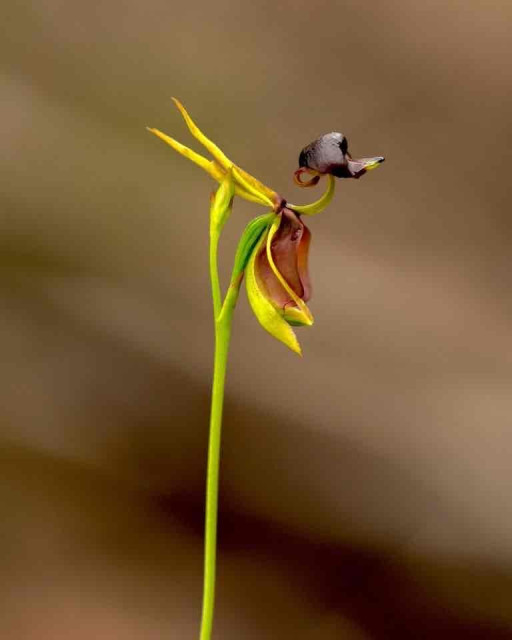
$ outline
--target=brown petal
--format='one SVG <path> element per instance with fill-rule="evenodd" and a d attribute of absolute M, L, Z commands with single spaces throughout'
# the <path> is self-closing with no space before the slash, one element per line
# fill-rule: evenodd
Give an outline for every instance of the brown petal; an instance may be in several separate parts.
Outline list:
<path fill-rule="evenodd" d="M 304 225 L 298 216 L 291 209 L 283 208 L 281 215 L 281 223 L 272 241 L 271 250 L 275 265 L 290 287 L 301 299 L 304 293 L 298 268 L 298 252 L 304 233 Z"/>
<path fill-rule="evenodd" d="M 266 250 L 266 244 L 264 242 L 256 259 L 255 266 L 255 275 L 259 286 L 267 295 L 274 305 L 284 309 L 286 305 L 293 302 L 289 294 L 278 280 L 271 267 L 268 260 Z"/>
<path fill-rule="evenodd" d="M 297 215 L 289 209 L 284 208 L 281 213 L 281 221 L 271 243 L 271 251 L 275 266 L 294 293 L 300 298 L 307 300 L 310 296 L 310 285 L 307 270 L 307 256 L 311 234 Z M 282 308 L 296 304 L 276 276 L 268 260 L 266 253 L 263 249 L 258 256 L 256 266 L 258 279 L 267 292 L 273 303 Z"/>

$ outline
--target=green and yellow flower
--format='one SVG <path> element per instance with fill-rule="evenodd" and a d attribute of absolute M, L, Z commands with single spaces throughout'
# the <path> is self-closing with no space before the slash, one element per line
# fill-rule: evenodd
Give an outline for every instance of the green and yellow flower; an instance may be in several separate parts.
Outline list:
<path fill-rule="evenodd" d="M 328 180 L 327 190 L 319 200 L 307 205 L 293 205 L 288 203 L 275 191 L 233 163 L 220 148 L 202 133 L 180 102 L 172 98 L 191 133 L 209 153 L 213 159 L 206 158 L 155 128 L 148 129 L 178 152 L 201 168 L 225 188 L 228 183 L 234 194 L 244 199 L 269 208 L 270 212 L 251 221 L 240 240 L 230 286 L 238 288 L 245 272 L 248 299 L 253 311 L 263 328 L 299 355 L 302 351 L 291 326 L 312 326 L 313 317 L 306 303 L 312 294 L 308 273 L 308 255 L 311 233 L 301 219 L 301 215 L 314 215 L 323 211 L 332 199 L 335 187 L 334 177 L 357 177 L 383 160 L 377 157 L 354 162 L 347 154 L 350 169 L 359 161 L 358 174 L 347 172 L 342 176 L 339 168 L 345 162 L 346 144 L 340 152 L 340 145 L 333 154 L 333 145 L 341 134 L 329 134 L 320 139 L 321 143 L 307 147 L 300 157 L 300 168 L 295 175 L 296 182 L 301 186 L 310 186 L 317 183 L 322 175 L 326 175 Z M 314 179 L 306 183 L 301 181 L 300 174 L 305 172 L 312 174 Z M 227 219 L 224 214 L 218 232 Z"/>
<path fill-rule="evenodd" d="M 233 163 L 222 151 L 219 147 L 204 135 L 194 122 L 178 99 L 173 97 L 173 101 L 183 117 L 191 133 L 206 149 L 214 159 L 209 160 L 155 128 L 147 129 L 161 139 L 182 155 L 207 172 L 214 180 L 221 183 L 229 171 L 232 171 L 235 185 L 235 194 L 249 201 L 273 208 L 277 206 L 277 193 Z"/>
<path fill-rule="evenodd" d="M 291 326 L 312 326 L 313 317 L 306 303 L 311 296 L 311 289 L 308 272 L 308 256 L 311 234 L 298 215 L 289 208 L 284 207 L 262 234 L 251 254 L 246 269 L 246 287 L 249 302 L 261 325 L 272 335 L 280 340 L 296 353 L 302 353 L 299 344 Z"/>

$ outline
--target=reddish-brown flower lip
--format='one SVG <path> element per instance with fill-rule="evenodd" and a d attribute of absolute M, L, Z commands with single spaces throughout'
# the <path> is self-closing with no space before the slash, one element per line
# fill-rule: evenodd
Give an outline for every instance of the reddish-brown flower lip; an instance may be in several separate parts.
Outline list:
<path fill-rule="evenodd" d="M 257 271 L 259 280 L 273 304 L 283 310 L 291 306 L 297 306 L 297 297 L 305 303 L 311 297 L 311 286 L 308 271 L 308 254 L 311 234 L 299 215 L 285 207 L 279 212 L 280 218 L 279 227 L 271 239 L 270 246 L 272 265 L 269 259 L 266 243 L 262 248 L 257 259 Z"/>

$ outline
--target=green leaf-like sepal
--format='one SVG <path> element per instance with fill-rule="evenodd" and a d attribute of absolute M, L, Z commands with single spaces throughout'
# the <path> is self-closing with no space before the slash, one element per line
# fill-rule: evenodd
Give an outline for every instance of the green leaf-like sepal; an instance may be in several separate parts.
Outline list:
<path fill-rule="evenodd" d="M 232 208 L 232 203 L 235 191 L 235 187 L 232 172 L 228 171 L 214 195 L 210 211 L 210 228 L 212 235 L 218 236 L 230 216 Z"/>
<path fill-rule="evenodd" d="M 255 266 L 257 257 L 267 240 L 268 233 L 264 233 L 254 247 L 246 268 L 246 287 L 249 302 L 254 313 L 263 328 L 297 354 L 302 355 L 300 346 L 294 332 L 279 310 L 273 305 L 261 287 L 256 274 Z"/>

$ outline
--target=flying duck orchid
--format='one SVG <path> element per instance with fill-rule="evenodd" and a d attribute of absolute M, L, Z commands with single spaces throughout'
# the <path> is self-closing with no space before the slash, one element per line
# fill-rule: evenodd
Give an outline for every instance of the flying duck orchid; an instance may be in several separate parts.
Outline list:
<path fill-rule="evenodd" d="M 248 225 L 241 240 L 233 275 L 238 285 L 245 272 L 248 299 L 253 311 L 263 328 L 299 355 L 301 350 L 292 326 L 309 326 L 313 324 L 313 317 L 306 303 L 312 294 L 308 271 L 308 255 L 311 233 L 300 217 L 321 213 L 334 196 L 334 177 L 359 177 L 382 162 L 384 158 L 378 157 L 353 160 L 349 153 L 346 137 L 339 133 L 326 134 L 304 148 L 299 157 L 299 168 L 293 177 L 299 186 L 314 186 L 324 174 L 328 179 L 328 186 L 323 196 L 316 202 L 302 206 L 290 204 L 275 191 L 232 162 L 217 145 L 208 138 L 194 122 L 184 107 L 177 99 L 173 99 L 191 133 L 211 155 L 212 159 L 206 158 L 155 128 L 148 129 L 179 153 L 201 168 L 219 183 L 229 179 L 235 195 L 270 209 L 270 214 L 258 218 Z M 313 176 L 308 182 L 301 179 L 304 173 Z"/>

